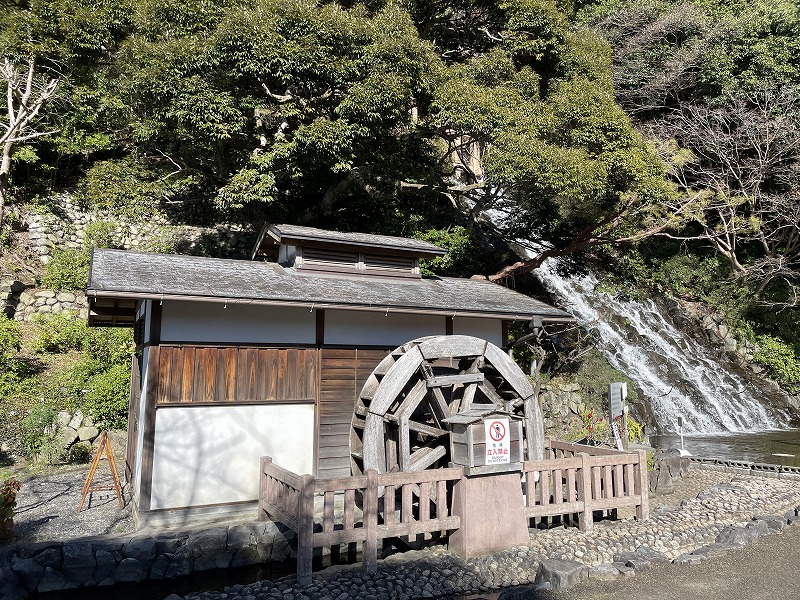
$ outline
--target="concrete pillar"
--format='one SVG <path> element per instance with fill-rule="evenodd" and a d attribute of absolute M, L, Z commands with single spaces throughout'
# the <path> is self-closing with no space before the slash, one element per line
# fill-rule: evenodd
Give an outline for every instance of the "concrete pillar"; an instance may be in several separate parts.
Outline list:
<path fill-rule="evenodd" d="M 460 517 L 462 526 L 449 537 L 449 549 L 464 558 L 469 558 L 488 555 L 514 547 L 529 545 L 528 523 L 525 514 L 520 472 L 487 475 L 465 476 L 455 484 L 453 492 L 453 514 Z"/>

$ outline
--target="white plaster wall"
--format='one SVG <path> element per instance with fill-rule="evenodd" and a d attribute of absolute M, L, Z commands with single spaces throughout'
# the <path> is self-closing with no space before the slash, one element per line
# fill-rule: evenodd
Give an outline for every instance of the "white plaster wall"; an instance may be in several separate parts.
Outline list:
<path fill-rule="evenodd" d="M 176 508 L 257 500 L 259 485 L 259 464 L 261 456 L 271 456 L 276 464 L 299 474 L 311 473 L 313 467 L 314 405 L 277 405 L 165 408 L 157 410 L 153 470 L 151 509 Z"/>
<path fill-rule="evenodd" d="M 461 317 L 456 316 L 453 320 L 453 334 L 458 335 L 467 335 L 483 339 L 501 348 L 503 347 L 502 330 L 502 321 L 498 319 L 489 319 Z"/>
<path fill-rule="evenodd" d="M 405 314 L 376 312 L 325 310 L 325 344 L 397 346 L 416 338 L 424 336 L 445 334 L 445 316 Z"/>
<path fill-rule="evenodd" d="M 148 372 L 150 367 L 149 362 L 149 346 L 144 346 L 142 356 L 141 391 L 139 406 L 138 422 L 135 463 L 132 478 L 132 494 L 134 498 L 139 498 L 141 479 L 144 432 L 154 425 L 151 423 L 147 423 L 147 407 L 148 403 L 147 390 Z M 149 320 L 149 310 L 146 314 L 146 319 Z"/>
<path fill-rule="evenodd" d="M 229 302 L 226 308 L 224 303 L 210 302 L 164 301 L 162 312 L 161 342 L 244 343 L 260 343 L 315 344 L 316 326 L 315 314 L 307 309 L 290 307 L 276 307 Z"/>

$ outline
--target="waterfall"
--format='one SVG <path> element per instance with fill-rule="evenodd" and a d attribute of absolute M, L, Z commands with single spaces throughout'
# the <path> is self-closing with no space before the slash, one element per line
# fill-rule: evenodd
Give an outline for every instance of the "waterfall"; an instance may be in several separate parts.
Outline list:
<path fill-rule="evenodd" d="M 636 301 L 620 300 L 609 294 L 596 292 L 597 279 L 593 275 L 565 278 L 558 275 L 550 258 L 538 271 L 539 278 L 546 287 L 561 299 L 563 308 L 575 316 L 579 323 L 596 334 L 601 341 L 600 349 L 614 367 L 628 375 L 648 399 L 658 426 L 662 432 L 678 432 L 678 416 L 683 416 L 685 433 L 709 433 L 732 431 L 753 431 L 786 427 L 758 399 L 766 396 L 763 390 L 723 366 L 707 348 L 680 332 L 652 300 Z"/>

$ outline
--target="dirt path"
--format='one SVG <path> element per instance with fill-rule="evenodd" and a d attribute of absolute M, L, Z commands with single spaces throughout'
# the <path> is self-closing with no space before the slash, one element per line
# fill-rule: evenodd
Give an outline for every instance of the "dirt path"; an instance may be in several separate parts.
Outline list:
<path fill-rule="evenodd" d="M 793 525 L 781 533 L 760 538 L 753 543 L 722 556 L 711 558 L 698 565 L 690 566 L 663 565 L 641 574 L 611 581 L 588 580 L 573 589 L 560 593 L 548 592 L 543 596 L 543 600 L 778 600 L 798 600 L 800 596 L 800 578 L 797 573 L 800 562 L 800 525 Z"/>

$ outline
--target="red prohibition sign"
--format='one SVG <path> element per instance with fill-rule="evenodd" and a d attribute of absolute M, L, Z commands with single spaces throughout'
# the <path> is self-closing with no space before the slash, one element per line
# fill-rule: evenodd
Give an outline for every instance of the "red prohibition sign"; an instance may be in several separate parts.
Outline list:
<path fill-rule="evenodd" d="M 490 424 L 489 430 L 489 434 L 492 440 L 496 442 L 503 440 L 506 434 L 506 430 L 505 425 L 499 421 L 495 421 Z"/>

